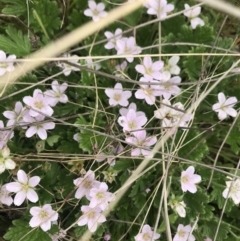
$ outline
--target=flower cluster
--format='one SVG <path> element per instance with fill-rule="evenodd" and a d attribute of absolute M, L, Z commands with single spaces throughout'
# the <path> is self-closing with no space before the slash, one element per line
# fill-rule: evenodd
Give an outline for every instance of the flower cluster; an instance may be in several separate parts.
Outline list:
<path fill-rule="evenodd" d="M 55 128 L 55 123 L 51 121 L 45 120 L 46 116 L 50 118 L 53 114 L 54 110 L 52 108 L 58 103 L 67 103 L 68 99 L 67 95 L 64 93 L 68 87 L 67 83 L 59 84 L 57 80 L 54 80 L 51 85 L 52 89 L 44 92 L 39 89 L 35 89 L 32 96 L 25 96 L 23 99 L 25 106 L 23 106 L 22 102 L 16 102 L 15 107 L 13 111 L 8 110 L 3 112 L 3 115 L 8 119 L 7 126 L 12 127 L 18 126 L 26 130 L 25 136 L 29 138 L 36 134 L 43 140 L 47 139 L 47 130 L 51 130 Z M 7 141 L 13 137 L 13 132 L 7 131 L 1 131 L 0 136 L 2 136 L 0 144 L 0 148 L 2 148 L 6 145 Z M 3 123 L 4 122 L 0 121 L 0 125 L 3 129 Z"/>
<path fill-rule="evenodd" d="M 93 171 L 89 170 L 83 178 L 78 178 L 74 180 L 74 183 L 77 188 L 77 190 L 75 194 L 75 198 L 80 199 L 86 197 L 90 202 L 88 206 L 84 204 L 81 208 L 82 214 L 78 221 L 78 225 L 81 226 L 88 225 L 88 229 L 92 232 L 96 231 L 98 223 L 102 223 L 106 221 L 106 219 L 102 212 L 108 208 L 109 202 L 113 201 L 115 195 L 108 191 L 108 185 L 104 182 L 100 182 L 95 180 L 95 175 Z"/>

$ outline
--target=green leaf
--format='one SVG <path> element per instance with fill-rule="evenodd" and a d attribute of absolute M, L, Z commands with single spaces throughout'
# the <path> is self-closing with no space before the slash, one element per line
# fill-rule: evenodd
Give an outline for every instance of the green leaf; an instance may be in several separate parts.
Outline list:
<path fill-rule="evenodd" d="M 46 140 L 46 141 L 48 144 L 48 145 L 52 147 L 55 143 L 57 143 L 60 137 L 59 135 L 55 135 L 48 137 Z"/>
<path fill-rule="evenodd" d="M 185 142 L 186 143 L 179 151 L 179 156 L 185 158 L 196 161 L 201 161 L 208 152 L 208 147 L 206 143 L 205 137 L 204 135 L 200 135 L 199 137 L 200 132 L 196 130 L 189 130 L 189 131 L 186 137 Z M 178 135 L 177 133 L 176 143 L 178 143 L 180 137 L 181 139 L 181 134 L 180 131 Z"/>
<path fill-rule="evenodd" d="M 10 26 L 5 30 L 8 36 L 7 38 L 5 35 L 0 35 L 0 49 L 6 52 L 11 54 L 15 54 L 18 57 L 24 56 L 30 53 L 31 51 L 31 45 L 29 40 L 27 36 L 23 34 L 20 30 L 16 30 L 16 29 Z"/>
<path fill-rule="evenodd" d="M 2 3 L 7 3 L 7 5 L 2 9 L 2 13 L 10 15 L 19 16 L 25 14 L 27 10 L 26 1 L 18 0 L 1 0 Z"/>
<path fill-rule="evenodd" d="M 205 209 L 208 204 L 209 200 L 208 196 L 200 191 L 196 192 L 198 193 L 193 194 L 189 193 L 189 192 L 184 195 L 184 201 L 189 211 L 188 213 L 189 213 L 191 217 L 194 217 L 199 214 L 201 214 L 202 219 L 206 215 L 207 218 L 209 218 L 209 209 L 212 210 L 212 207 L 208 208 L 208 210 L 207 214 Z"/>
<path fill-rule="evenodd" d="M 61 21 L 59 17 L 60 13 L 60 10 L 56 1 L 44 0 L 40 0 L 42 1 L 35 1 L 33 7 L 33 8 L 37 13 L 40 18 L 41 21 L 48 34 L 53 35 L 55 30 L 59 29 L 61 24 Z M 31 26 L 35 31 L 42 32 L 42 29 L 37 19 L 33 17 L 32 19 Z"/>
<path fill-rule="evenodd" d="M 205 221 L 202 226 L 203 227 L 203 231 L 204 235 L 209 236 L 207 237 L 213 238 L 215 235 L 217 228 L 218 224 L 218 220 L 212 220 L 210 221 Z M 218 231 L 218 235 L 216 240 L 220 241 L 226 239 L 227 237 L 227 235 L 231 229 L 230 230 L 230 225 L 229 225 L 225 223 L 221 223 Z"/>
<path fill-rule="evenodd" d="M 31 241 L 35 240 L 40 241 L 50 241 L 52 240 L 49 235 L 40 228 L 33 229 L 30 227 L 28 222 L 23 221 L 19 219 L 20 220 L 14 220 L 13 223 L 14 226 L 9 228 L 8 232 L 4 235 L 4 239 L 11 241 L 20 241 L 18 240 L 25 241 Z"/>
<path fill-rule="evenodd" d="M 190 81 L 197 81 L 201 75 L 202 66 L 204 61 L 204 58 L 200 56 L 186 56 L 185 61 L 183 61 L 183 65 L 185 69 L 185 71 Z M 191 53 L 201 53 L 206 52 L 206 51 L 205 47 L 199 46 L 201 47 L 191 48 L 192 49 L 188 52 Z"/>

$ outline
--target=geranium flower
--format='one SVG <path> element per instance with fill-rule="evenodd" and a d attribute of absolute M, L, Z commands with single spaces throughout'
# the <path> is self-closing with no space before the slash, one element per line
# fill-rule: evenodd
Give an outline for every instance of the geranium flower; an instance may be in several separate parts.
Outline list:
<path fill-rule="evenodd" d="M 34 227 L 38 227 L 40 226 L 42 230 L 46 232 L 47 231 L 51 229 L 51 222 L 56 221 L 58 218 L 58 213 L 52 209 L 51 205 L 50 204 L 46 204 L 42 207 L 33 207 L 30 209 L 30 213 L 33 217 L 31 219 L 29 223 L 30 226 L 34 228 Z"/>
<path fill-rule="evenodd" d="M 181 187 L 183 191 L 184 192 L 188 191 L 192 193 L 196 193 L 197 191 L 196 184 L 200 182 L 201 182 L 201 176 L 193 173 L 195 170 L 193 166 L 191 166 L 187 168 L 186 171 L 182 171 L 181 176 Z"/>
<path fill-rule="evenodd" d="M 161 84 L 160 87 L 161 94 L 164 98 L 165 99 L 169 99 L 173 94 L 173 96 L 178 95 L 181 91 L 182 90 L 178 87 L 177 83 L 178 85 L 181 81 L 181 78 L 178 76 L 176 76 L 172 78 L 165 82 L 162 82 L 162 86 Z"/>
<path fill-rule="evenodd" d="M 70 75 L 72 71 L 80 71 L 80 69 L 67 63 L 63 62 L 60 62 L 56 65 L 59 67 L 63 69 L 63 73 L 65 76 L 69 76 Z M 68 58 L 77 58 L 75 59 L 68 59 L 67 61 L 74 64 L 79 65 L 79 62 L 78 57 L 80 56 L 74 55 L 71 56 L 69 53 L 66 53 L 62 55 L 63 57 Z"/>
<path fill-rule="evenodd" d="M 183 14 L 190 19 L 192 29 L 195 29 L 198 25 L 203 26 L 205 25 L 203 20 L 198 17 L 197 17 L 201 12 L 201 7 L 199 7 L 199 6 L 192 9 L 190 9 L 190 6 L 188 4 L 184 4 L 184 6 L 186 10 Z"/>
<path fill-rule="evenodd" d="M 236 179 L 235 181 L 226 181 L 226 186 L 227 186 L 225 190 L 224 190 L 222 194 L 224 198 L 228 198 L 227 197 L 232 199 L 235 204 L 238 205 L 240 202 L 240 179 Z"/>
<path fill-rule="evenodd" d="M 109 105 L 114 106 L 118 105 L 118 104 L 122 106 L 127 106 L 129 104 L 128 100 L 131 96 L 132 95 L 131 91 L 123 91 L 122 85 L 121 83 L 117 83 L 114 87 L 114 89 L 107 88 L 105 91 L 105 93 L 109 98 Z"/>
<path fill-rule="evenodd" d="M 212 108 L 214 111 L 218 113 L 218 117 L 221 121 L 222 120 L 226 119 L 229 115 L 233 117 L 235 117 L 237 116 L 237 112 L 233 107 L 237 102 L 237 98 L 235 97 L 231 97 L 227 99 L 226 98 L 224 94 L 225 93 L 220 92 L 218 95 L 218 100 L 219 102 L 213 105 Z"/>
<path fill-rule="evenodd" d="M 2 185 L 0 189 L 0 205 L 1 203 L 6 205 L 9 206 L 13 203 L 13 199 L 10 194 L 10 192 L 6 189 L 6 185 Z"/>
<path fill-rule="evenodd" d="M 100 3 L 96 4 L 96 2 L 92 0 L 90 0 L 89 2 L 88 0 L 88 5 L 89 9 L 87 9 L 84 11 L 84 15 L 90 17 L 92 17 L 92 20 L 95 21 L 95 22 L 100 20 L 100 18 L 102 18 L 106 16 L 107 16 L 107 12 L 104 11 L 105 7 L 104 3 Z"/>
<path fill-rule="evenodd" d="M 127 114 L 126 116 L 120 116 L 118 119 L 118 121 L 119 125 L 123 127 L 123 131 L 129 131 L 142 129 L 142 126 L 146 124 L 147 120 L 146 116 L 138 116 L 136 112 L 132 109 L 130 109 Z"/>
<path fill-rule="evenodd" d="M 141 49 L 140 47 L 136 45 L 135 39 L 134 37 L 130 37 L 128 38 L 124 38 L 117 40 L 116 45 L 117 54 L 120 55 L 132 55 L 141 53 Z M 128 57 L 126 58 L 128 62 L 133 62 L 134 57 Z"/>
<path fill-rule="evenodd" d="M 143 77 L 139 79 L 141 89 L 137 90 L 135 93 L 135 97 L 138 99 L 145 99 L 146 103 L 150 105 L 152 105 L 154 104 L 156 99 L 155 97 L 160 96 L 162 93 L 162 89 L 160 86 L 158 81 L 154 81 L 154 80 L 149 81 Z M 149 82 L 149 84 L 141 84 L 141 82 Z"/>
<path fill-rule="evenodd" d="M 184 110 L 184 106 L 179 102 L 172 105 L 170 101 L 166 99 L 163 99 L 162 103 L 163 105 L 162 107 L 154 111 L 154 114 L 155 118 L 162 119 L 162 127 L 172 127 L 177 124 L 180 120 L 181 118 L 181 122 L 179 123 L 179 127 L 186 127 L 188 122 L 191 120 L 192 116 L 192 115 L 183 112 Z"/>
<path fill-rule="evenodd" d="M 113 201 L 114 195 L 106 190 L 108 190 L 108 187 L 106 183 L 102 182 L 100 184 L 98 188 L 92 188 L 90 191 L 89 196 L 89 200 L 90 202 L 89 207 L 93 208 L 95 207 L 99 207 L 103 212 L 108 206 L 109 202 Z"/>
<path fill-rule="evenodd" d="M 150 56 L 145 56 L 143 60 L 143 64 L 141 65 L 136 65 L 135 67 L 136 71 L 140 73 L 148 80 L 154 80 L 152 79 L 161 80 L 162 78 L 162 74 L 160 70 L 162 69 L 164 65 L 163 61 L 158 61 L 152 62 L 152 60 Z"/>
<path fill-rule="evenodd" d="M 9 192 L 13 192 L 17 194 L 15 195 L 14 199 L 14 203 L 16 206 L 20 206 L 24 201 L 26 198 L 30 201 L 34 203 L 36 203 L 38 200 L 38 196 L 34 189 L 34 187 L 38 185 L 40 181 L 40 177 L 38 176 L 36 176 L 29 178 L 23 170 L 19 170 L 17 173 L 17 182 L 13 182 L 6 184 L 6 188 Z"/>
<path fill-rule="evenodd" d="M 50 106 L 50 102 L 49 100 L 43 93 L 40 89 L 35 89 L 33 93 L 33 97 L 29 96 L 26 96 L 23 98 L 23 102 L 28 106 L 32 108 L 29 111 L 30 116 L 35 117 L 36 117 L 41 114 L 40 113 L 50 116 L 52 116 L 53 112 L 53 110 Z M 36 111 L 34 110 L 38 110 Z"/>
<path fill-rule="evenodd" d="M 104 34 L 108 40 L 107 44 L 106 44 L 103 46 L 107 49 L 111 49 L 116 48 L 116 44 L 117 40 L 122 38 L 122 29 L 118 28 L 116 29 L 114 34 L 109 31 L 106 31 Z"/>
<path fill-rule="evenodd" d="M 16 125 L 22 126 L 22 128 L 25 128 L 21 125 L 23 125 L 25 124 L 23 120 L 23 116 L 26 111 L 27 110 L 24 110 L 22 103 L 19 101 L 15 103 L 15 106 L 14 111 L 4 111 L 3 114 L 7 119 L 9 119 L 6 126 L 11 126 Z"/>
<path fill-rule="evenodd" d="M 131 103 L 128 107 L 129 108 L 121 108 L 119 111 L 122 116 L 127 116 L 128 113 L 130 109 L 133 109 L 136 113 L 137 116 L 146 116 L 144 112 L 140 111 L 137 111 L 137 107 L 135 103 Z"/>
<path fill-rule="evenodd" d="M 4 128 L 4 124 L 3 121 L 0 120 L 0 149 L 1 149 L 6 145 L 7 145 L 8 140 L 12 139 L 14 135 L 14 132 L 13 131 L 5 130 L 1 130 L 1 128 Z"/>
<path fill-rule="evenodd" d="M 177 64 L 179 61 L 180 57 L 178 56 L 172 56 L 168 61 L 168 62 L 164 67 L 162 73 L 163 77 L 162 78 L 163 81 L 168 81 L 171 77 L 171 75 L 179 75 L 181 70 L 179 66 Z"/>
<path fill-rule="evenodd" d="M 14 66 L 14 60 L 16 60 L 16 56 L 14 55 L 10 55 L 7 57 L 5 52 L 1 50 L 0 51 L 0 76 L 2 76 L 7 72 L 11 72 L 15 69 Z"/>
<path fill-rule="evenodd" d="M 101 209 L 98 207 L 92 208 L 88 206 L 84 206 L 84 204 L 81 208 L 81 210 L 83 213 L 83 214 L 79 219 L 77 224 L 80 226 L 83 226 L 87 224 L 90 231 L 91 232 L 95 232 L 97 228 L 97 224 L 105 222 L 106 220 L 105 216 L 101 213 Z"/>
<path fill-rule="evenodd" d="M 178 202 L 179 201 L 175 201 L 171 204 L 171 208 L 175 210 L 178 214 L 179 216 L 184 218 L 185 216 L 186 218 L 186 208 L 185 210 L 186 205 L 184 201 Z"/>
<path fill-rule="evenodd" d="M 28 114 L 25 114 L 23 118 L 26 123 L 27 124 L 31 124 L 30 128 L 29 126 L 25 134 L 28 138 L 32 137 L 35 133 L 36 134 L 38 135 L 40 139 L 45 140 L 47 139 L 47 130 L 51 130 L 55 128 L 55 123 L 53 122 L 41 122 L 43 121 L 45 117 L 43 115 L 39 115 L 34 118 L 32 117 Z"/>
<path fill-rule="evenodd" d="M 84 196 L 85 196 L 89 199 L 90 198 L 89 194 L 91 189 L 99 187 L 100 184 L 101 183 L 95 180 L 95 175 L 93 171 L 89 170 L 85 175 L 84 178 L 78 178 L 73 181 L 74 185 L 77 186 L 77 190 L 75 194 L 75 198 L 80 199 Z"/>
<path fill-rule="evenodd" d="M 16 163 L 11 159 L 10 154 L 10 149 L 6 146 L 1 150 L 0 151 L 0 173 L 2 173 L 7 169 L 12 170 L 16 167 Z"/>
<path fill-rule="evenodd" d="M 147 13 L 151 15 L 155 15 L 159 18 L 165 18 L 169 12 L 170 12 L 174 9 L 174 5 L 172 4 L 168 4 L 166 0 L 150 0 L 147 2 L 147 6 L 146 4 L 144 5 L 148 7 L 148 9 Z"/>
<path fill-rule="evenodd" d="M 190 234 L 192 230 L 192 227 L 189 225 L 183 226 L 185 225 L 179 224 L 177 230 L 177 234 L 174 236 L 173 241 L 195 241 L 195 237 L 191 234 Z"/>
<path fill-rule="evenodd" d="M 149 225 L 144 225 L 141 231 L 141 233 L 140 233 L 134 237 L 135 239 L 135 241 L 152 241 L 156 240 L 160 238 L 160 234 L 156 233 L 154 233 Z"/>
<path fill-rule="evenodd" d="M 54 80 L 51 85 L 52 89 L 53 90 L 48 90 L 44 92 L 44 94 L 49 100 L 49 105 L 53 107 L 59 102 L 64 103 L 66 103 L 68 100 L 68 98 L 66 94 L 64 94 L 68 86 L 68 84 L 67 83 L 59 84 L 57 80 Z"/>
<path fill-rule="evenodd" d="M 148 150 L 150 146 L 154 145 L 157 141 L 157 140 L 156 136 L 152 136 L 148 137 L 146 136 L 147 134 L 145 130 L 141 130 L 141 131 L 132 132 L 133 136 L 125 138 L 126 142 L 139 146 L 138 148 L 133 147 L 133 148 L 131 151 L 131 156 L 141 156 L 139 155 L 147 156 L 150 154 L 151 150 Z M 144 149 L 140 148 L 143 147 Z"/>

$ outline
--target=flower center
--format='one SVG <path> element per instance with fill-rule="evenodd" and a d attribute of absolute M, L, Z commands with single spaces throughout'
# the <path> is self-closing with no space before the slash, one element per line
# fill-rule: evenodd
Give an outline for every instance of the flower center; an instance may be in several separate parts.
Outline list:
<path fill-rule="evenodd" d="M 36 101 L 34 104 L 34 106 L 38 109 L 42 109 L 43 107 L 43 103 L 40 101 Z"/>
<path fill-rule="evenodd" d="M 189 181 L 189 180 L 188 176 L 183 176 L 181 180 L 183 183 L 188 183 Z"/>
<path fill-rule="evenodd" d="M 95 16 L 99 15 L 99 11 L 96 9 L 95 8 L 92 12 L 94 16 Z"/>
<path fill-rule="evenodd" d="M 91 188 L 92 184 L 92 182 L 87 180 L 84 180 L 83 184 L 84 188 L 89 189 Z"/>
<path fill-rule="evenodd" d="M 101 192 L 98 192 L 96 195 L 96 196 L 98 199 L 102 199 L 104 196 L 105 195 Z"/>
<path fill-rule="evenodd" d="M 183 230 L 180 230 L 178 233 L 179 237 L 184 238 L 186 234 Z"/>
<path fill-rule="evenodd" d="M 136 127 L 136 122 L 132 121 L 131 120 L 128 124 L 129 128 L 131 129 L 135 129 Z"/>
<path fill-rule="evenodd" d="M 143 236 L 143 240 L 147 240 L 146 241 L 150 240 L 151 237 L 150 236 L 148 233 L 144 233 Z"/>
<path fill-rule="evenodd" d="M 95 212 L 91 211 L 87 214 L 87 215 L 89 219 L 93 219 L 95 216 Z"/>
<path fill-rule="evenodd" d="M 146 88 L 145 90 L 144 88 L 144 93 L 149 96 L 151 96 L 153 91 L 153 89 L 151 88 Z"/>
<path fill-rule="evenodd" d="M 114 94 L 114 100 L 119 101 L 121 99 L 121 95 L 119 94 Z"/>
<path fill-rule="evenodd" d="M 6 63 L 0 63 L 0 68 L 7 68 L 8 66 L 8 64 Z"/>
<path fill-rule="evenodd" d="M 39 214 L 39 218 L 42 219 L 44 219 L 48 217 L 48 213 L 44 210 L 41 210 Z"/>

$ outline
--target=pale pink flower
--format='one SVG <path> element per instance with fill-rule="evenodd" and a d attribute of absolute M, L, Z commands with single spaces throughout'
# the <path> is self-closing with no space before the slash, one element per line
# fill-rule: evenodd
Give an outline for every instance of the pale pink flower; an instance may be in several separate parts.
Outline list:
<path fill-rule="evenodd" d="M 59 84 L 57 80 L 54 80 L 51 85 L 52 89 L 53 90 L 48 90 L 44 92 L 44 94 L 49 100 L 49 105 L 53 107 L 59 102 L 64 103 L 66 103 L 68 100 L 68 98 L 66 94 L 64 94 L 68 86 L 68 84 L 67 83 Z"/>
<path fill-rule="evenodd" d="M 14 60 L 16 60 L 16 56 L 14 55 L 10 55 L 7 57 L 5 52 L 1 50 L 0 51 L 0 76 L 2 76 L 7 72 L 11 72 L 15 69 L 14 66 Z"/>
<path fill-rule="evenodd" d="M 106 154 L 102 152 L 101 152 L 97 154 L 95 159 L 97 162 L 101 162 L 105 160 L 107 157 L 107 161 L 110 166 L 114 166 L 116 162 L 116 161 L 115 157 L 108 157 L 108 155 L 113 156 L 120 154 L 124 149 L 124 148 L 119 142 L 119 144 L 115 146 L 111 145 L 109 145 L 109 150 Z"/>
<path fill-rule="evenodd" d="M 6 188 L 9 192 L 13 192 L 16 193 L 14 200 L 14 204 L 17 206 L 19 206 L 23 203 L 26 198 L 30 201 L 34 203 L 36 203 L 38 200 L 38 196 L 34 189 L 34 187 L 38 185 L 40 181 L 40 177 L 38 176 L 36 176 L 29 178 L 26 173 L 22 170 L 19 170 L 17 173 L 17 182 L 13 182 L 6 184 Z"/>
<path fill-rule="evenodd" d="M 107 241 L 111 240 L 111 235 L 109 234 L 105 234 L 104 236 L 104 240 Z"/>
<path fill-rule="evenodd" d="M 14 111 L 4 111 L 3 114 L 7 119 L 9 119 L 7 123 L 7 126 L 11 126 L 16 125 L 17 127 L 17 125 L 21 126 L 25 124 L 23 120 L 23 116 L 26 111 L 27 110 L 24 110 L 22 103 L 19 101 L 15 103 L 15 107 Z"/>
<path fill-rule="evenodd" d="M 0 149 L 1 149 L 6 145 L 7 145 L 8 140 L 12 139 L 14 135 L 14 132 L 10 130 L 1 130 L 1 128 L 4 128 L 4 124 L 3 121 L 0 121 Z"/>
<path fill-rule="evenodd" d="M 6 189 L 6 185 L 2 185 L 4 186 L 1 186 L 0 191 L 0 204 L 4 204 L 8 206 L 9 206 L 13 203 L 13 199 L 10 194 L 10 192 Z"/>
<path fill-rule="evenodd" d="M 63 73 L 65 76 L 69 76 L 70 75 L 72 71 L 80 71 L 80 69 L 67 63 L 63 62 L 60 62 L 56 65 L 59 67 L 63 69 Z M 62 55 L 63 57 L 68 58 L 70 58 L 66 60 L 68 61 L 66 62 L 72 63 L 76 65 L 79 65 L 79 62 L 78 57 L 80 56 L 74 55 L 71 56 L 69 53 L 66 53 Z M 71 57 L 73 59 L 70 59 Z"/>
<path fill-rule="evenodd" d="M 171 77 L 171 75 L 179 75 L 181 70 L 179 66 L 177 64 L 180 58 L 179 56 L 172 56 L 168 61 L 168 62 L 164 67 L 162 73 L 162 77 L 163 75 L 162 80 L 164 81 L 168 81 Z"/>
<path fill-rule="evenodd" d="M 120 65 L 116 65 L 115 68 L 117 71 L 122 72 L 126 69 L 127 65 L 127 61 L 123 61 Z"/>
<path fill-rule="evenodd" d="M 127 114 L 126 116 L 120 116 L 118 119 L 118 121 L 119 125 L 123 127 L 123 131 L 129 131 L 142 129 L 142 126 L 146 124 L 147 120 L 147 117 L 142 115 L 140 116 L 137 115 L 136 111 L 135 111 L 132 109 L 130 109 Z"/>
<path fill-rule="evenodd" d="M 85 59 L 86 66 L 90 69 L 98 70 L 101 69 L 101 65 L 97 62 L 93 62 L 92 58 L 89 58 L 89 57 Z M 88 74 L 90 75 L 92 73 L 89 72 Z"/>
<path fill-rule="evenodd" d="M 192 193 L 196 193 L 197 191 L 197 189 L 196 184 L 200 182 L 202 180 L 200 175 L 194 174 L 195 168 L 193 166 L 189 166 L 185 171 L 182 171 L 181 176 L 181 187 L 183 191 L 184 192 L 188 191 Z"/>
<path fill-rule="evenodd" d="M 48 98 L 45 96 L 44 95 L 40 89 L 35 89 L 33 95 L 33 97 L 29 96 L 25 96 L 23 99 L 23 102 L 28 106 L 32 108 L 29 111 L 30 116 L 35 117 L 41 114 L 35 111 L 36 110 L 42 113 L 43 114 L 50 116 L 52 116 L 53 112 L 53 110 L 50 106 L 50 102 Z"/>
<path fill-rule="evenodd" d="M 122 106 L 127 106 L 129 104 L 128 100 L 131 96 L 132 95 L 131 91 L 123 91 L 122 85 L 121 83 L 117 83 L 114 87 L 114 89 L 109 89 L 108 87 L 105 91 L 105 93 L 109 98 L 109 105 L 114 106 L 118 105 L 118 104 Z"/>
<path fill-rule="evenodd" d="M 218 112 L 218 117 L 220 120 L 224 120 L 225 119 L 229 116 L 235 117 L 237 116 L 237 112 L 233 107 L 237 102 L 237 98 L 235 97 L 231 97 L 227 99 L 226 98 L 224 94 L 225 93 L 220 92 L 218 95 L 218 100 L 219 102 L 213 105 L 212 108 L 215 112 Z"/>
<path fill-rule="evenodd" d="M 136 45 L 135 39 L 134 37 L 131 37 L 127 38 L 123 38 L 116 41 L 116 46 L 117 54 L 120 55 L 129 55 L 140 54 L 142 50 L 141 49 L 140 47 Z M 133 62 L 134 57 L 126 57 L 127 61 L 129 62 Z"/>
<path fill-rule="evenodd" d="M 94 188 L 98 188 L 100 184 L 101 183 L 95 180 L 95 175 L 93 171 L 89 170 L 85 175 L 84 178 L 78 178 L 73 181 L 74 185 L 77 186 L 77 190 L 75 194 L 75 198 L 80 199 L 84 196 L 85 196 L 89 199 L 90 198 L 89 194 L 91 189 Z"/>
<path fill-rule="evenodd" d="M 181 89 L 179 88 L 177 84 L 179 84 L 181 82 L 181 78 L 178 76 L 174 76 L 176 77 L 173 77 L 167 81 L 166 82 L 162 82 L 161 89 L 161 94 L 164 98 L 165 99 L 169 99 L 173 94 L 173 96 L 178 95 L 181 91 Z"/>
<path fill-rule="evenodd" d="M 178 227 L 177 232 L 173 239 L 173 241 L 195 241 L 195 237 L 191 234 L 192 228 L 190 225 L 187 225 L 185 226 L 181 224 L 179 224 Z"/>
<path fill-rule="evenodd" d="M 12 170 L 16 167 L 16 163 L 11 159 L 10 154 L 10 149 L 6 146 L 1 150 L 0 151 L 0 173 L 2 173 L 7 169 Z"/>
<path fill-rule="evenodd" d="M 128 107 L 129 108 L 121 108 L 119 111 L 122 116 L 127 116 L 128 113 L 130 109 L 133 109 L 136 113 L 137 116 L 146 116 L 144 112 L 140 111 L 137 111 L 137 107 L 135 103 L 131 103 Z"/>
<path fill-rule="evenodd" d="M 166 99 L 163 99 L 162 103 L 162 107 L 154 111 L 154 114 L 155 118 L 162 119 L 162 127 L 172 127 L 177 124 L 179 123 L 179 126 L 180 127 L 186 127 L 191 119 L 192 117 L 192 115 L 187 113 L 184 113 L 184 106 L 179 102 L 172 105 L 170 101 Z M 179 122 L 180 120 L 181 120 L 180 124 Z"/>
<path fill-rule="evenodd" d="M 31 219 L 29 223 L 30 227 L 35 228 L 33 227 L 38 227 L 40 226 L 42 230 L 46 232 L 47 231 L 51 229 L 51 222 L 56 221 L 58 218 L 58 213 L 52 209 L 51 205 L 49 204 L 45 204 L 44 206 L 40 207 L 33 207 L 30 209 L 30 213 L 33 217 Z"/>
<path fill-rule="evenodd" d="M 204 238 L 204 241 L 212 241 L 212 238 L 211 240 L 208 236 L 205 240 Z"/>
<path fill-rule="evenodd" d="M 162 87 L 160 87 L 159 82 L 154 80 L 149 81 L 143 77 L 141 77 L 139 81 L 141 89 L 140 89 L 135 92 L 135 97 L 138 99 L 143 99 L 145 100 L 147 104 L 152 105 L 154 104 L 156 99 L 155 97 L 160 96 L 162 93 Z M 146 84 L 142 83 L 141 85 L 141 82 L 147 82 L 150 84 Z"/>
<path fill-rule="evenodd" d="M 108 206 L 109 202 L 110 202 L 114 199 L 114 195 L 106 190 L 108 190 L 108 187 L 106 183 L 105 182 L 101 182 L 98 188 L 92 188 L 90 191 L 89 196 L 89 200 L 90 202 L 89 207 L 93 208 L 95 207 L 99 207 L 103 212 Z"/>
<path fill-rule="evenodd" d="M 201 12 L 201 7 L 199 7 L 199 6 L 192 9 L 189 8 L 191 7 L 187 4 L 184 4 L 185 10 L 186 10 L 183 14 L 190 19 L 192 29 L 195 29 L 198 25 L 203 26 L 205 25 L 204 21 L 198 17 L 197 17 Z"/>
<path fill-rule="evenodd" d="M 79 135 L 81 133 L 77 133 L 73 135 L 73 139 L 78 142 L 80 142 L 81 139 Z"/>
<path fill-rule="evenodd" d="M 105 216 L 101 213 L 101 209 L 98 207 L 92 208 L 88 206 L 84 206 L 84 204 L 81 208 L 81 210 L 83 213 L 83 215 L 79 218 L 78 223 L 79 226 L 83 226 L 87 224 L 88 226 L 88 228 L 92 233 L 96 231 L 97 229 L 97 225 L 98 223 L 102 223 L 106 221 L 106 220 Z"/>
<path fill-rule="evenodd" d="M 89 2 L 88 0 L 88 5 L 89 9 L 87 9 L 84 11 L 84 15 L 90 17 L 92 17 L 92 20 L 95 21 L 95 22 L 100 20 L 100 18 L 102 18 L 106 16 L 107 16 L 107 12 L 103 10 L 105 9 L 105 7 L 104 3 L 98 3 L 98 5 L 95 1 L 91 0 Z"/>
<path fill-rule="evenodd" d="M 115 66 L 116 71 L 115 72 L 115 76 L 121 77 L 125 77 L 124 74 L 124 72 L 127 66 L 127 61 L 124 61 L 120 64 Z"/>
<path fill-rule="evenodd" d="M 186 218 L 186 208 L 185 210 L 186 205 L 184 201 L 178 202 L 179 201 L 175 201 L 171 204 L 171 208 L 175 210 L 178 214 L 179 216 L 184 218 L 185 216 Z"/>
<path fill-rule="evenodd" d="M 43 121 L 45 117 L 43 115 L 39 115 L 34 118 L 29 115 L 26 114 L 23 118 L 26 123 L 26 124 L 30 124 L 30 128 L 29 126 L 25 134 L 28 138 L 32 137 L 35 133 L 36 134 L 38 135 L 40 139 L 45 140 L 47 139 L 47 130 L 51 130 L 55 128 L 55 123 L 53 122 L 41 122 Z"/>
<path fill-rule="evenodd" d="M 139 146 L 138 148 L 134 147 L 133 148 L 131 152 L 131 156 L 141 156 L 139 155 L 147 156 L 149 155 L 151 151 L 149 148 L 150 146 L 154 145 L 157 141 L 157 140 L 156 136 L 152 136 L 148 137 L 146 136 L 147 134 L 145 130 L 141 130 L 141 131 L 132 132 L 132 134 L 133 136 L 125 138 L 126 142 Z M 140 148 L 143 147 L 144 149 Z"/>
<path fill-rule="evenodd" d="M 135 239 L 135 241 L 152 241 L 156 240 L 160 238 L 160 234 L 156 233 L 153 231 L 152 230 L 150 226 L 146 224 L 147 225 L 144 225 L 141 231 L 141 233 L 140 233 L 134 237 Z"/>
<path fill-rule="evenodd" d="M 162 69 L 164 65 L 163 61 L 158 61 L 152 62 L 152 60 L 150 56 L 145 56 L 147 57 L 144 57 L 142 65 L 136 65 L 135 67 L 136 71 L 142 74 L 146 79 L 151 80 L 153 79 L 160 80 L 162 79 L 162 74 L 160 70 Z"/>
<path fill-rule="evenodd" d="M 118 27 L 115 31 L 115 33 L 111 33 L 110 31 L 106 31 L 104 34 L 108 40 L 107 44 L 106 44 L 103 46 L 107 49 L 111 49 L 116 48 L 116 42 L 117 40 L 122 38 L 122 30 L 119 28 Z"/>
<path fill-rule="evenodd" d="M 151 15 L 155 15 L 159 18 L 161 18 L 161 19 L 166 17 L 168 13 L 169 13 L 174 9 L 174 5 L 172 4 L 168 4 L 166 0 L 149 0 L 146 6 L 148 7 L 148 9 L 147 13 Z"/>
<path fill-rule="evenodd" d="M 240 179 L 237 179 L 233 181 L 226 181 L 226 186 L 227 186 L 225 190 L 224 190 L 222 194 L 224 198 L 231 198 L 236 205 L 238 205 L 240 202 Z"/>

